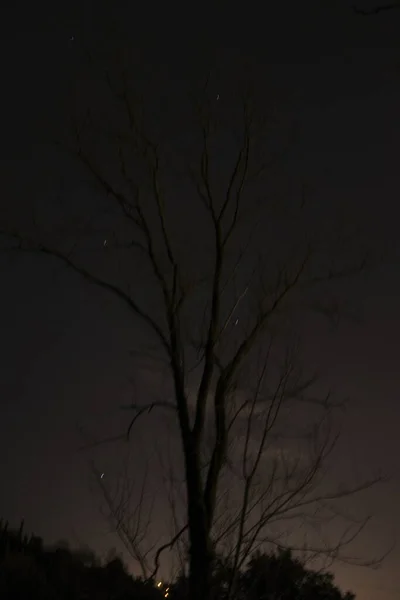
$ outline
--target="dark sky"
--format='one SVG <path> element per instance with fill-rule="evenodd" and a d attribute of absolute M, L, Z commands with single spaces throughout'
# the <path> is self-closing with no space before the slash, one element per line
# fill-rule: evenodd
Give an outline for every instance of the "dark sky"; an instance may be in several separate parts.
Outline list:
<path fill-rule="evenodd" d="M 349 456 L 372 468 L 382 467 L 393 479 L 367 499 L 376 518 L 358 548 L 378 554 L 400 533 L 399 435 L 400 407 L 399 355 L 400 245 L 398 233 L 400 186 L 399 151 L 400 129 L 400 11 L 367 18 L 357 17 L 346 0 L 294 2 L 290 0 L 256 8 L 258 3 L 237 6 L 198 4 L 197 14 L 174 4 L 137 6 L 127 9 L 127 3 L 114 4 L 114 17 L 122 28 L 119 41 L 131 48 L 141 48 L 142 73 L 159 69 L 177 95 L 180 83 L 216 57 L 228 71 L 239 54 L 252 64 L 260 91 L 275 109 L 282 122 L 296 123 L 296 133 L 286 171 L 295 183 L 306 183 L 327 206 L 338 202 L 356 220 L 372 247 L 389 249 L 390 260 L 365 280 L 347 288 L 364 313 L 361 324 L 343 324 L 329 336 L 317 329 L 310 332 L 306 351 L 311 360 L 322 360 L 330 385 L 352 399 L 337 462 L 346 465 Z M 67 537 L 74 543 L 86 543 L 100 550 L 115 543 L 98 513 L 99 499 L 90 491 L 87 456 L 77 451 L 81 444 L 76 425 L 82 423 L 98 435 L 118 431 L 125 421 L 117 408 L 130 398 L 131 348 L 147 336 L 123 306 L 109 296 L 90 287 L 52 261 L 29 255 L 13 262 L 1 255 L 0 325 L 2 348 L 0 379 L 0 469 L 3 485 L 0 500 L 0 514 L 15 524 L 24 516 L 28 527 L 49 541 Z M 2 213 L 4 217 L 48 199 L 61 172 L 65 175 L 67 200 L 90 204 L 91 190 L 56 156 L 47 142 L 71 99 L 80 89 L 77 78 L 83 76 L 79 58 L 82 46 L 103 48 L 104 24 L 109 12 L 97 3 L 57 3 L 10 10 L 3 24 L 2 115 L 1 135 Z M 337 566 L 338 583 L 355 591 L 359 600 L 394 600 L 400 593 L 397 567 L 400 551 L 396 548 L 377 572 Z M 137 364 L 135 370 L 139 391 L 156 390 L 163 383 Z M 125 449 L 109 448 L 100 455 L 106 473 Z M 157 438 L 161 425 L 153 418 L 144 436 Z M 154 97 L 154 110 L 161 105 L 159 96 Z M 137 438 L 135 453 L 144 442 Z"/>

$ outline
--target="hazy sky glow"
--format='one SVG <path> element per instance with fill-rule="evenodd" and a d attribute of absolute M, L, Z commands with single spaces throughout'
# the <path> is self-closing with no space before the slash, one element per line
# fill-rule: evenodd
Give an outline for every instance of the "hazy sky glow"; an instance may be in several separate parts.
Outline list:
<path fill-rule="evenodd" d="M 399 474 L 399 351 L 400 251 L 398 231 L 400 182 L 398 163 L 400 132 L 400 12 L 367 19 L 353 14 L 350 1 L 341 0 L 331 3 L 312 1 L 273 3 L 266 19 L 247 7 L 245 15 L 229 9 L 229 25 L 219 8 L 201 18 L 160 13 L 155 22 L 143 8 L 139 24 L 134 9 L 115 10 L 115 19 L 125 29 L 127 53 L 140 46 L 139 75 L 150 115 L 164 106 L 160 88 L 178 103 L 185 82 L 216 57 L 230 82 L 232 66 L 240 55 L 251 63 L 261 95 L 277 117 L 270 136 L 292 140 L 290 155 L 275 177 L 271 192 L 295 196 L 305 184 L 320 208 L 320 224 L 332 207 L 342 206 L 373 248 L 388 250 L 390 261 L 371 275 L 342 289 L 357 309 L 360 322 L 343 322 L 333 331 L 321 321 L 306 323 L 305 358 L 324 372 L 326 384 L 343 397 L 351 398 L 337 457 L 336 472 L 351 473 L 353 458 L 358 470 L 381 468 L 393 477 L 385 487 L 370 493 L 365 502 L 377 518 L 355 547 L 373 557 L 391 544 L 399 531 L 400 481 Z M 78 450 L 85 442 L 78 432 L 78 424 L 93 438 L 119 433 L 126 424 L 126 414 L 117 409 L 135 395 L 159 395 L 166 385 L 162 373 L 131 355 L 134 347 L 150 344 L 148 333 L 116 299 L 94 288 L 47 257 L 0 257 L 2 277 L 0 320 L 3 353 L 0 369 L 0 469 L 4 485 L 0 500 L 0 515 L 15 524 L 24 516 L 28 527 L 49 542 L 66 537 L 74 543 L 87 543 L 100 552 L 117 543 L 99 514 L 99 503 L 89 479 L 88 460 L 94 456 L 106 481 L 128 449 L 114 444 L 89 453 Z M 30 218 L 33 202 L 44 206 L 63 177 L 63 198 L 69 208 L 90 213 L 97 199 L 94 191 L 68 162 L 62 162 L 48 141 L 56 130 L 68 127 L 59 117 L 82 96 L 93 94 L 98 82 L 82 78 L 85 71 L 79 59 L 83 47 L 110 48 L 113 33 L 101 32 L 105 14 L 93 2 L 53 4 L 27 15 L 10 14 L 10 24 L 4 31 L 8 60 L 5 70 L 2 146 L 3 205 L 0 214 Z M 340 585 L 355 592 L 358 600 L 396 600 L 400 591 L 397 567 L 400 551 L 396 548 L 377 572 L 339 565 L 334 568 Z M 130 448 L 130 461 L 138 475 L 143 468 L 140 458 L 152 439 L 151 453 L 169 436 L 168 418 L 149 415 Z M 180 219 L 194 219 L 201 240 L 200 218 L 185 207 L 185 189 L 177 183 L 174 210 Z M 219 109 L 229 115 L 231 87 L 214 90 Z M 192 148 L 190 134 L 179 132 L 167 121 L 164 134 Z M 172 111 L 176 123 L 186 116 L 178 110 Z M 267 237 L 267 219 L 259 232 Z M 147 73 L 160 83 L 157 89 Z M 138 262 L 136 280 L 142 276 Z M 108 36 L 108 47 L 101 41 Z"/>

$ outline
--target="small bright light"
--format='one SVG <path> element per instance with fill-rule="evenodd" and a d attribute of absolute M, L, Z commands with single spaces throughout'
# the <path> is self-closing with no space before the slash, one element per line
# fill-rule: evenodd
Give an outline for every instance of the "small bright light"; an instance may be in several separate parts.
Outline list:
<path fill-rule="evenodd" d="M 170 592 L 166 592 L 164 595 L 165 598 L 168 597 L 169 593 Z"/>
<path fill-rule="evenodd" d="M 104 476 L 104 473 L 103 472 L 100 476 L 101 480 Z"/>
<path fill-rule="evenodd" d="M 161 581 L 157 583 L 157 587 L 160 588 L 162 586 L 162 582 Z"/>

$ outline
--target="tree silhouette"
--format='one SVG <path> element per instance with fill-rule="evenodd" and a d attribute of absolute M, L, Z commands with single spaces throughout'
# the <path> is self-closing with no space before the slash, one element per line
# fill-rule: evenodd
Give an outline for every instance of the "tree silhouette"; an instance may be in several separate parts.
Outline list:
<path fill-rule="evenodd" d="M 110 552 L 103 564 L 92 552 L 75 551 L 65 547 L 46 547 L 41 539 L 35 536 L 21 537 L 20 532 L 3 527 L 0 538 L 0 596 L 9 600 L 22 600 L 28 597 L 34 600 L 159 600 L 166 598 L 173 600 L 182 600 L 188 596 L 188 579 L 183 573 L 173 582 L 160 585 L 132 577 L 115 551 Z M 318 572 L 307 569 L 301 561 L 293 557 L 290 551 L 285 550 L 274 554 L 254 553 L 240 574 L 239 583 L 233 597 L 237 600 L 354 600 L 355 596 L 349 592 L 343 594 L 334 584 L 333 576 L 328 572 Z M 232 567 L 224 558 L 215 556 L 212 565 L 212 583 L 210 596 L 215 600 L 225 600 L 229 591 L 230 573 Z"/>
<path fill-rule="evenodd" d="M 355 596 L 349 592 L 342 594 L 334 584 L 332 573 L 321 573 L 306 569 L 302 562 L 293 557 L 290 551 L 285 550 L 271 555 L 258 553 L 253 555 L 241 579 L 241 589 L 243 596 L 247 600 L 350 600 L 354 600 Z"/>
<path fill-rule="evenodd" d="M 160 600 L 164 597 L 161 591 L 153 585 L 134 578 L 128 573 L 121 559 L 117 555 L 102 564 L 92 551 L 85 549 L 72 550 L 67 547 L 45 547 L 41 539 L 35 536 L 21 536 L 21 528 L 18 532 L 8 528 L 6 523 L 0 531 L 0 596 L 9 600 L 23 600 L 27 598 L 35 600 Z"/>
<path fill-rule="evenodd" d="M 303 562 L 293 556 L 290 550 L 281 550 L 276 553 L 269 553 L 255 552 L 251 557 L 246 566 L 240 573 L 238 580 L 238 585 L 232 597 L 236 600 L 355 600 L 355 595 L 351 592 L 343 592 L 335 585 L 333 575 L 329 572 L 317 571 L 307 568 Z M 231 567 L 223 561 L 215 561 L 213 567 L 213 580 L 211 597 L 215 600 L 224 600 L 228 597 Z M 183 574 L 170 587 L 170 596 L 172 600 L 179 600 L 187 597 L 187 580 Z"/>
<path fill-rule="evenodd" d="M 132 417 L 121 439 L 128 437 L 140 420 L 153 410 L 167 411 L 174 420 L 182 454 L 176 479 L 184 481 L 183 502 L 170 540 L 154 551 L 146 531 L 152 522 L 144 502 L 136 508 L 134 524 L 126 502 L 115 502 L 101 480 L 114 522 L 149 578 L 156 576 L 163 551 L 172 549 L 186 535 L 189 552 L 189 597 L 193 600 L 206 600 L 211 594 L 214 553 L 225 555 L 232 565 L 228 593 L 233 596 L 241 568 L 256 547 L 263 543 L 282 545 L 294 519 L 309 523 L 342 515 L 336 503 L 371 486 L 379 477 L 337 489 L 328 485 L 325 473 L 337 439 L 334 415 L 339 403 L 321 388 L 315 372 L 302 366 L 299 325 L 313 313 L 335 317 L 338 310 L 335 283 L 362 272 L 367 262 L 364 250 L 350 232 L 313 217 L 315 207 L 305 193 L 276 202 L 267 178 L 281 153 L 268 146 L 268 123 L 263 99 L 257 100 L 254 82 L 231 91 L 229 106 L 222 110 L 223 97 L 214 92 L 219 83 L 212 73 L 196 91 L 195 101 L 184 108 L 192 115 L 183 123 L 183 111 L 169 127 L 178 134 L 167 136 L 155 116 L 151 124 L 134 92 L 135 75 L 121 61 L 105 72 L 108 95 L 102 105 L 99 91 L 92 88 L 92 99 L 76 120 L 72 134 L 64 146 L 89 177 L 99 203 L 93 217 L 81 208 L 81 220 L 60 211 L 62 228 L 38 212 L 32 225 L 11 224 L 2 231 L 8 251 L 31 252 L 54 258 L 101 290 L 111 293 L 128 308 L 134 318 L 145 324 L 157 348 L 157 361 L 167 368 L 170 397 L 148 402 L 131 402 Z M 308 546 L 308 551 L 337 557 L 367 521 L 363 519 L 341 528 L 338 540 Z M 178 211 L 174 196 L 179 184 L 183 186 L 188 212 Z M 188 149 L 173 146 L 187 134 L 195 139 Z M 139 281 L 134 273 L 143 268 Z"/>

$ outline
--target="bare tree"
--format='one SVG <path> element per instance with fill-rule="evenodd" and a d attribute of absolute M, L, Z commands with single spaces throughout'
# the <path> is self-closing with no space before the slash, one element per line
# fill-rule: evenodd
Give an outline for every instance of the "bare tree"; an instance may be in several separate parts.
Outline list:
<path fill-rule="evenodd" d="M 92 472 L 105 500 L 105 506 L 102 510 L 103 515 L 117 533 L 127 551 L 140 567 L 141 574 L 144 579 L 148 579 L 150 574 L 149 556 L 154 548 L 149 543 L 147 536 L 152 517 L 153 507 L 153 499 L 146 496 L 146 478 L 144 476 L 138 498 L 135 497 L 135 491 L 133 483 L 126 470 L 127 465 L 124 465 L 124 471 L 119 478 L 113 494 L 104 481 L 104 473 L 100 473 L 93 462 L 92 464 Z"/>
<path fill-rule="evenodd" d="M 305 193 L 297 200 L 268 186 L 268 177 L 282 152 L 271 152 L 267 142 L 272 126 L 266 118 L 264 105 L 248 86 L 226 104 L 211 75 L 196 94 L 191 122 L 183 112 L 173 130 L 182 145 L 179 153 L 167 126 L 149 118 L 139 101 L 127 69 L 105 72 L 107 100 L 114 103 L 107 113 L 98 96 L 74 125 L 74 133 L 66 146 L 71 157 L 83 166 L 95 185 L 99 207 L 78 226 L 76 220 L 58 230 L 53 223 L 46 229 L 38 218 L 34 227 L 8 226 L 1 231 L 9 250 L 36 252 L 53 257 L 95 285 L 117 297 L 147 327 L 158 349 L 158 358 L 167 364 L 171 387 L 171 398 L 130 405 L 132 415 L 127 436 L 149 411 L 166 410 L 176 422 L 182 454 L 180 477 L 184 485 L 185 520 L 176 519 L 176 529 L 170 541 L 157 549 L 142 549 L 151 518 L 145 518 L 145 528 L 139 527 L 141 503 L 136 506 L 136 522 L 128 527 L 127 489 L 117 501 L 103 486 L 103 492 L 116 526 L 146 576 L 156 574 L 162 552 L 175 547 L 178 540 L 187 535 L 189 550 L 189 585 L 191 600 L 210 598 L 212 559 L 217 551 L 227 554 L 233 566 L 229 592 L 233 595 L 236 573 L 252 551 L 263 544 L 287 545 L 327 556 L 338 556 L 364 525 L 364 520 L 343 531 L 339 540 L 318 544 L 287 539 L 295 519 L 316 531 L 326 516 L 344 516 L 335 503 L 371 486 L 377 479 L 330 490 L 325 472 L 337 438 L 334 419 L 335 401 L 322 391 L 317 376 L 308 374 L 301 364 L 301 350 L 296 333 L 309 313 L 319 311 L 333 316 L 338 310 L 333 284 L 363 271 L 367 258 L 351 235 L 336 228 L 331 220 L 324 229 L 321 218 L 313 230 L 312 205 Z"/>

